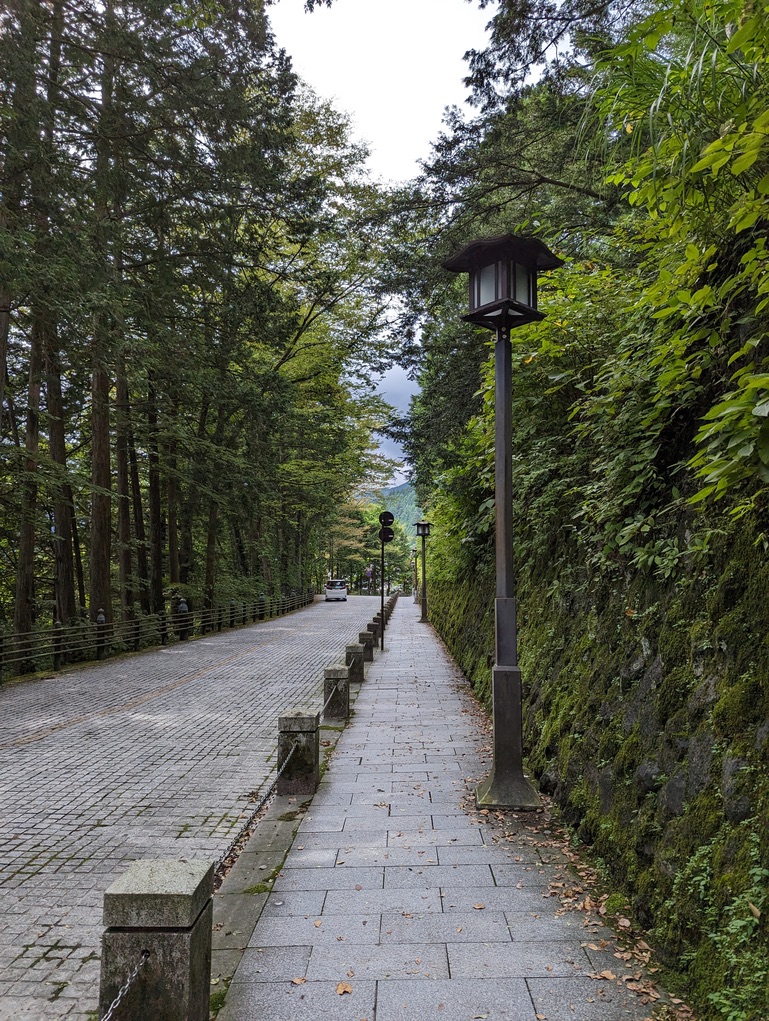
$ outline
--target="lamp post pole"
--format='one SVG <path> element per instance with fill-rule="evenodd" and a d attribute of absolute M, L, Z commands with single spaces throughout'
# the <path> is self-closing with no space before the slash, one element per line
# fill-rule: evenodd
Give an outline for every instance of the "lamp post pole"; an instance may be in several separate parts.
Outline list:
<path fill-rule="evenodd" d="M 422 581 L 421 598 L 421 613 L 420 622 L 428 622 L 427 600 L 426 565 L 426 534 L 421 535 L 421 549 Z"/>
<path fill-rule="evenodd" d="M 426 571 L 426 539 L 430 534 L 432 524 L 424 519 L 416 523 L 417 536 L 421 537 L 422 543 L 421 553 L 422 561 L 422 580 L 421 603 L 421 613 L 420 622 L 428 622 L 427 584 Z"/>
<path fill-rule="evenodd" d="M 495 356 L 495 478 L 496 540 L 495 653 L 495 664 L 492 671 L 493 734 L 493 764 L 490 776 L 477 787 L 476 799 L 479 806 L 502 806 L 520 809 L 540 808 L 538 793 L 523 773 L 522 717 L 522 683 L 517 654 L 517 617 L 513 550 L 512 487 L 512 363 L 509 325 L 501 324 L 496 329 Z"/>
<path fill-rule="evenodd" d="M 540 807 L 538 793 L 523 773 L 522 686 L 517 654 L 517 624 L 513 550 L 512 485 L 512 365 L 510 329 L 545 318 L 537 308 L 537 270 L 555 268 L 563 263 L 539 239 L 508 234 L 472 242 L 443 264 L 449 271 L 469 274 L 469 313 L 464 320 L 495 331 L 495 502 L 496 524 L 495 661 L 492 673 L 493 739 L 493 761 L 490 775 L 476 788 L 477 805 L 527 810 Z"/>
<path fill-rule="evenodd" d="M 416 547 L 411 549 L 411 554 L 413 562 L 413 601 L 415 604 L 418 600 L 419 595 L 418 576 L 418 552 Z"/>

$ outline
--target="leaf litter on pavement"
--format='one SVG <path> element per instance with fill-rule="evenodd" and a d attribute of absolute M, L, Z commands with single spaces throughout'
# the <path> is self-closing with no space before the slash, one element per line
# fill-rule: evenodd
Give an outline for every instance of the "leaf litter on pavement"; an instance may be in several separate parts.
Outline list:
<path fill-rule="evenodd" d="M 652 948 L 626 914 L 609 915 L 605 906 L 610 894 L 599 892 L 600 881 L 597 871 L 584 861 L 572 845 L 569 835 L 553 821 L 554 808 L 551 800 L 541 795 L 544 808 L 528 821 L 528 815 L 500 809 L 478 809 L 475 804 L 474 787 L 481 778 L 464 777 L 470 791 L 463 805 L 476 824 L 493 826 L 492 842 L 500 846 L 507 843 L 524 844 L 534 850 L 538 860 L 530 860 L 522 867 L 526 870 L 541 870 L 549 864 L 556 872 L 548 882 L 544 898 L 558 898 L 557 916 L 578 911 L 583 917 L 583 926 L 588 937 L 581 945 L 585 950 L 610 955 L 612 961 L 586 975 L 597 982 L 612 982 L 633 992 L 653 1012 L 658 1008 L 664 1009 L 668 1021 L 696 1021 L 692 1009 L 681 1000 L 660 991 L 653 977 L 660 969 L 654 965 Z M 617 930 L 610 939 L 606 937 L 608 925 Z M 524 855 L 514 855 L 513 861 L 524 863 Z M 650 1012 L 647 1021 L 653 1021 L 654 1014 Z M 515 888 L 524 888 L 519 882 Z"/>

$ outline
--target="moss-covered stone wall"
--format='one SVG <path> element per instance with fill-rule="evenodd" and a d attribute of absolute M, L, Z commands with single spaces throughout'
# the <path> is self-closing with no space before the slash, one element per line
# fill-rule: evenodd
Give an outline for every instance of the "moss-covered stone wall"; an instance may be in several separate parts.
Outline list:
<path fill-rule="evenodd" d="M 662 959 L 684 977 L 703 1018 L 755 1021 L 769 1020 L 769 559 L 749 528 L 741 527 L 723 535 L 720 548 L 672 582 L 661 584 L 646 576 L 584 580 L 578 591 L 565 591 L 556 573 L 523 583 L 519 592 L 520 658 L 524 681 L 526 747 L 529 765 L 545 791 L 553 794 L 568 821 L 604 861 L 615 883 L 628 893 L 638 921 L 650 930 Z M 431 618 L 481 699 L 488 704 L 493 645 L 493 572 L 457 583 L 435 582 L 431 595 Z"/>

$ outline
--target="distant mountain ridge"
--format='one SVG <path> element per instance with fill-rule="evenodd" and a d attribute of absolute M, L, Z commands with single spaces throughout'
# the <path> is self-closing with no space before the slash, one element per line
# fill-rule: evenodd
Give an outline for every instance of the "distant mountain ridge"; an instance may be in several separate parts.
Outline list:
<path fill-rule="evenodd" d="M 409 536 L 416 537 L 415 522 L 421 519 L 422 511 L 417 504 L 414 490 L 410 483 L 406 482 L 398 486 L 382 490 L 380 495 L 372 495 L 371 500 L 377 505 L 381 505 L 382 509 L 390 511 L 398 522 L 403 526 Z"/>

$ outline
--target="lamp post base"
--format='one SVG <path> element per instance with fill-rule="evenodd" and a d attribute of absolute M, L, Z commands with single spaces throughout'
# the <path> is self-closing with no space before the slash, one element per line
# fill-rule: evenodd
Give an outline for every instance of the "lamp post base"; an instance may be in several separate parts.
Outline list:
<path fill-rule="evenodd" d="M 523 811 L 534 811 L 542 808 L 538 793 L 531 782 L 522 774 L 517 776 L 505 775 L 498 776 L 494 770 L 491 775 L 476 788 L 476 803 L 478 808 L 500 808 Z"/>
<path fill-rule="evenodd" d="M 505 666 L 496 664 L 492 671 L 492 699 L 494 734 L 493 741 L 493 759 L 490 776 L 476 788 L 476 802 L 479 807 L 492 807 L 522 810 L 535 810 L 542 807 L 536 788 L 524 775 L 523 764 L 521 704 L 521 675 L 518 666 Z M 496 599 L 499 649 L 507 652 L 503 643 L 513 631 L 499 628 L 500 623 L 504 623 L 506 611 L 515 605 L 513 599 Z"/>

